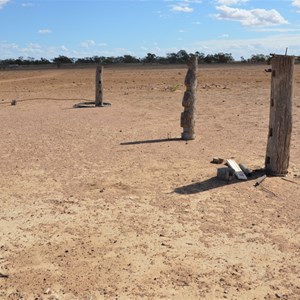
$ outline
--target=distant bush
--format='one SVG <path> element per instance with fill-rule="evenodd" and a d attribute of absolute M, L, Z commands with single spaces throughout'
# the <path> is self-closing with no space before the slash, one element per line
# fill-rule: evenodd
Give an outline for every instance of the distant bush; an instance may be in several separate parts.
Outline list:
<path fill-rule="evenodd" d="M 256 55 L 252 55 L 250 59 L 248 59 L 248 62 L 255 63 L 259 63 L 268 62 L 270 60 L 270 56 L 269 55 L 259 54 L 254 54 Z"/>
<path fill-rule="evenodd" d="M 10 59 L 0 60 L 0 67 L 4 68 L 11 65 L 19 66 L 26 65 L 45 65 L 49 64 L 56 65 L 59 67 L 63 64 L 86 64 L 84 63 L 105 65 L 108 64 L 134 64 L 138 63 L 149 64 L 186 64 L 192 54 L 198 56 L 198 63 L 200 64 L 207 63 L 205 64 L 232 63 L 235 61 L 231 53 L 225 53 L 221 52 L 214 54 L 208 54 L 206 55 L 197 51 L 194 53 L 187 53 L 184 49 L 177 52 L 167 53 L 165 57 L 159 57 L 152 53 L 148 53 L 144 58 L 138 58 L 131 55 L 127 55 L 115 57 L 96 56 L 81 58 L 71 58 L 61 55 L 50 60 L 45 58 L 35 59 L 31 57 L 26 58 L 22 57 L 15 59 Z M 262 54 L 253 54 L 250 58 L 246 59 L 242 56 L 239 62 L 246 63 L 265 63 L 270 60 L 270 56 Z M 296 56 L 296 63 L 300 63 L 300 56 Z"/>

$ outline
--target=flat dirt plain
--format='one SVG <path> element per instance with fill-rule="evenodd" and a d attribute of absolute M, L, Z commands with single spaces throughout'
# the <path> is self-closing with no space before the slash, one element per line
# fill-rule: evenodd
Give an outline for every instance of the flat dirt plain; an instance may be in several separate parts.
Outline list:
<path fill-rule="evenodd" d="M 223 166 L 210 163 L 213 157 L 232 158 L 254 170 L 264 166 L 268 131 L 271 75 L 263 70 L 269 66 L 200 66 L 198 72 L 196 131 L 196 140 L 187 142 L 181 140 L 180 115 L 183 110 L 181 103 L 185 89 L 183 82 L 187 70 L 185 66 L 171 67 L 104 68 L 104 101 L 113 103 L 111 107 L 99 108 L 73 108 L 74 104 L 95 99 L 95 69 L 12 71 L 0 71 L 0 274 L 0 299 L 74 300 L 121 299 L 300 299 L 300 125 L 300 65 L 295 66 L 295 92 L 293 107 L 293 130 L 289 173 L 286 178 L 268 177 L 259 187 L 254 187 L 256 180 L 224 182 L 216 178 L 217 168 Z M 9 105 L 12 99 L 18 100 L 16 106 Z"/>

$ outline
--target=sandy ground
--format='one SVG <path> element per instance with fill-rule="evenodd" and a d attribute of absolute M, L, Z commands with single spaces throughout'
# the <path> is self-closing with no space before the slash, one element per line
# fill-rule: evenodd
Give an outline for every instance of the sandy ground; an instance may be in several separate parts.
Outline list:
<path fill-rule="evenodd" d="M 104 70 L 104 100 L 112 103 L 112 107 L 75 109 L 73 104 L 94 99 L 95 69 L 0 72 L 0 276 L 0 299 L 74 300 L 123 299 L 300 299 L 300 160 L 300 64 L 295 69 L 295 94 L 293 108 L 294 125 L 292 138 L 289 180 L 268 177 L 259 187 L 254 187 L 255 180 L 226 182 L 216 179 L 218 165 L 210 164 L 212 157 L 233 158 L 253 169 L 263 167 L 267 140 L 269 117 L 270 74 L 263 71 L 266 66 L 224 67 L 200 67 L 198 72 L 196 140 L 188 142 L 177 140 L 181 135 L 180 118 L 186 67 L 166 69 L 157 67 L 151 68 L 126 69 L 108 68 Z M 12 98 L 17 100 L 17 106 L 9 105 Z"/>

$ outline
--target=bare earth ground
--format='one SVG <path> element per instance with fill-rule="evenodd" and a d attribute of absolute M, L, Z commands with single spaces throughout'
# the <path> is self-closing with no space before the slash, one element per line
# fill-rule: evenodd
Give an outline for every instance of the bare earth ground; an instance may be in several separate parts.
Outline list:
<path fill-rule="evenodd" d="M 260 187 L 254 187 L 255 181 L 226 183 L 215 178 L 218 166 L 210 163 L 213 157 L 231 158 L 253 169 L 263 167 L 267 140 L 269 116 L 270 74 L 263 71 L 268 66 L 202 67 L 198 70 L 196 140 L 188 142 L 176 140 L 181 135 L 180 118 L 186 68 L 108 68 L 104 70 L 105 101 L 113 103 L 111 107 L 74 109 L 73 104 L 94 99 L 95 69 L 0 72 L 0 263 L 0 299 L 61 299 L 65 300 L 122 299 L 300 299 L 300 179 L 300 65 L 295 68 L 295 94 L 293 108 L 294 125 L 292 139 L 289 181 L 278 178 L 267 178 Z M 17 106 L 10 106 L 11 99 L 17 99 Z"/>

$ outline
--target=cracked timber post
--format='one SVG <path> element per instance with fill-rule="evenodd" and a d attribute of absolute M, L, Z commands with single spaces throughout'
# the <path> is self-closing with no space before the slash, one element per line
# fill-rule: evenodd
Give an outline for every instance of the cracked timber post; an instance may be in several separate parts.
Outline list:
<path fill-rule="evenodd" d="M 269 130 L 267 147 L 265 165 L 265 170 L 268 175 L 279 176 L 285 176 L 288 172 L 290 153 L 290 145 L 292 129 L 292 108 L 293 88 L 294 56 L 274 55 L 271 61 L 272 69 L 271 92 L 270 115 Z"/>
<path fill-rule="evenodd" d="M 95 102 L 95 106 L 103 106 L 103 71 L 103 66 L 98 66 L 96 70 L 96 93 Z"/>
<path fill-rule="evenodd" d="M 191 56 L 188 65 L 188 70 L 185 78 L 185 82 L 186 90 L 183 99 L 182 104 L 184 107 L 184 111 L 181 115 L 181 127 L 183 127 L 183 131 L 181 137 L 184 140 L 191 140 L 195 139 L 194 127 L 195 123 L 195 114 L 196 110 L 195 105 L 196 99 L 197 77 L 197 69 L 198 61 L 197 56 Z"/>

